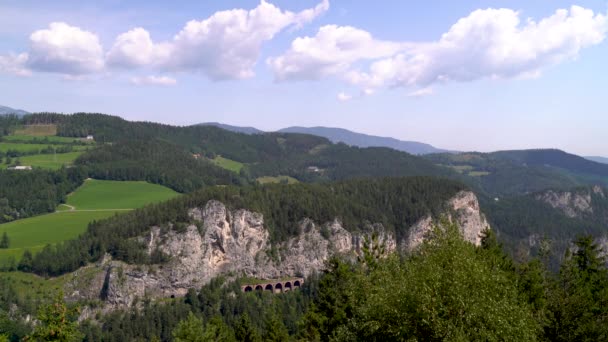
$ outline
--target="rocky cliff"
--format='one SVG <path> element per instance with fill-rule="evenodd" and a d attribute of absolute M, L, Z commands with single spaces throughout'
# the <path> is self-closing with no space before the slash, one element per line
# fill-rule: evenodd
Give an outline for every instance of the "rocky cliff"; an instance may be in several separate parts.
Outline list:
<path fill-rule="evenodd" d="M 180 229 L 170 226 L 152 227 L 146 237 L 139 238 L 148 246 L 148 253 L 162 253 L 170 257 L 169 262 L 161 265 L 130 265 L 106 258 L 86 273 L 88 277 L 81 277 L 67 286 L 66 292 L 69 299 L 102 299 L 108 308 L 130 306 L 138 298 L 148 297 L 155 298 L 185 295 L 190 288 L 199 288 L 213 278 L 223 274 L 269 279 L 291 276 L 305 276 L 322 269 L 326 260 L 335 253 L 353 257 L 360 253 L 366 238 L 374 234 L 387 251 L 403 250 L 410 251 L 417 247 L 436 223 L 436 219 L 429 215 L 421 219 L 409 229 L 409 235 L 400 241 L 396 240 L 395 235 L 380 224 L 370 224 L 362 231 L 354 233 L 346 229 L 338 219 L 320 224 L 304 217 L 299 224 L 299 233 L 294 237 L 280 244 L 272 245 L 262 214 L 245 210 L 229 210 L 222 202 L 210 201 L 202 208 L 193 208 L 188 212 L 195 224 Z M 464 238 L 475 244 L 480 244 L 480 233 L 489 226 L 484 216 L 480 211 L 477 199 L 473 193 L 462 191 L 448 201 L 447 219 L 459 223 Z"/>
<path fill-rule="evenodd" d="M 606 198 L 606 193 L 600 186 L 595 186 L 589 189 L 585 189 L 570 191 L 556 191 L 550 190 L 536 195 L 535 198 L 540 201 L 544 202 L 552 207 L 561 211 L 567 216 L 571 218 L 580 218 L 588 214 L 594 214 L 593 203 L 593 196 L 598 196 L 603 199 Z"/>

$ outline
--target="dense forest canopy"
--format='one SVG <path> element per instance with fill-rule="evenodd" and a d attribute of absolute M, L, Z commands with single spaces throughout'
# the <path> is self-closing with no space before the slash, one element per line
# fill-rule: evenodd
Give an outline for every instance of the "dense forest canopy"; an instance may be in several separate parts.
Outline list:
<path fill-rule="evenodd" d="M 242 292 L 239 279 L 216 278 L 200 289 L 190 289 L 185 297 L 153 302 L 146 299 L 133 308 L 114 311 L 78 322 L 77 308 L 57 297 L 46 305 L 20 299 L 12 282 L 0 277 L 0 333 L 15 341 L 27 337 L 61 335 L 73 340 L 94 341 L 384 341 L 420 340 L 425 341 L 585 341 L 603 341 L 608 331 L 608 270 L 601 249 L 588 236 L 575 239 L 576 252 L 566 254 L 558 273 L 549 272 L 544 257 L 518 263 L 504 253 L 492 232 L 485 233 L 480 248 L 462 240 L 456 226 L 448 225 L 443 228 L 435 228 L 433 236 L 411 255 L 373 254 L 374 247 L 364 251 L 362 257 L 354 261 L 336 257 L 329 260 L 322 274 L 312 274 L 298 290 L 277 294 L 266 291 Z M 35 311 L 35 306 L 39 306 L 36 326 L 27 320 L 13 318 Z"/>

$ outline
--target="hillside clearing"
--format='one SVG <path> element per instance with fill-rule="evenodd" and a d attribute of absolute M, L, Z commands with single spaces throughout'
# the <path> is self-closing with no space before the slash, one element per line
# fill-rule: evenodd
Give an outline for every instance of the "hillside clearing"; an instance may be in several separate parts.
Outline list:
<path fill-rule="evenodd" d="M 58 206 L 57 212 L 14 221 L 0 225 L 0 234 L 6 232 L 11 240 L 10 249 L 0 249 L 0 266 L 7 264 L 12 256 L 18 261 L 26 248 L 34 253 L 41 250 L 46 244 L 54 244 L 74 238 L 86 230 L 89 223 L 96 220 L 107 218 L 118 213 L 141 207 L 151 203 L 167 200 L 180 195 L 172 190 L 161 186 L 144 182 L 118 181 L 105 181 L 89 179 L 73 193 L 68 196 L 67 204 Z"/>
<path fill-rule="evenodd" d="M 53 136 L 57 134 L 57 125 L 51 124 L 46 125 L 40 124 L 42 125 L 26 125 L 19 129 L 15 130 L 14 134 L 17 135 L 44 136 Z"/>
<path fill-rule="evenodd" d="M 217 156 L 217 157 L 211 160 L 214 164 L 225 169 L 232 171 L 236 173 L 239 173 L 244 166 L 244 164 L 236 161 L 219 156 Z"/>
<path fill-rule="evenodd" d="M 19 157 L 19 159 L 22 165 L 29 165 L 29 166 L 55 170 L 59 169 L 63 166 L 68 166 L 72 164 L 76 158 L 84 152 L 71 152 L 69 153 L 45 154 L 41 154 Z"/>
<path fill-rule="evenodd" d="M 257 178 L 257 180 L 260 184 L 281 183 L 294 184 L 299 182 L 298 180 L 292 177 L 288 176 L 278 176 L 274 177 L 268 176 L 263 176 L 265 177 L 261 177 Z"/>
<path fill-rule="evenodd" d="M 78 190 L 68 196 L 66 204 L 75 207 L 76 210 L 125 209 L 131 209 L 140 207 L 151 203 L 163 201 L 178 196 L 178 193 L 168 188 L 162 186 L 141 181 L 110 181 L 87 179 L 84 183 Z"/>

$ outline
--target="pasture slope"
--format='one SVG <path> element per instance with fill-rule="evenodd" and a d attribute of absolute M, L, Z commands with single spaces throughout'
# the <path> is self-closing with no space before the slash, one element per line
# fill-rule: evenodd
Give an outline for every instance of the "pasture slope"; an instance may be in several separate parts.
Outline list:
<path fill-rule="evenodd" d="M 73 193 L 69 195 L 65 205 L 61 205 L 57 212 L 15 221 L 0 225 L 0 234 L 7 233 L 11 241 L 10 249 L 0 249 L 0 265 L 6 265 L 13 256 L 17 261 L 27 248 L 33 252 L 39 251 L 47 244 L 53 244 L 76 237 L 85 230 L 90 222 L 109 217 L 117 213 L 141 207 L 151 203 L 167 200 L 180 195 L 172 190 L 161 186 L 144 182 L 116 181 L 105 181 L 89 179 Z"/>
<path fill-rule="evenodd" d="M 64 166 L 68 166 L 72 164 L 83 152 L 67 152 L 69 153 L 45 154 L 40 154 L 24 156 L 17 158 L 15 158 L 20 160 L 21 165 L 28 165 L 33 167 L 37 167 L 46 169 L 57 170 Z"/>

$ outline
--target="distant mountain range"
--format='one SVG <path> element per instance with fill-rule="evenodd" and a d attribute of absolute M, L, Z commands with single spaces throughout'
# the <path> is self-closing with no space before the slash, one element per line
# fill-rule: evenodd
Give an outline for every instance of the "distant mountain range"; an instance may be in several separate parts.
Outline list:
<path fill-rule="evenodd" d="M 351 146 L 366 147 L 386 147 L 416 155 L 425 154 L 449 152 L 449 151 L 437 148 L 431 145 L 424 143 L 412 141 L 404 141 L 393 138 L 376 136 L 359 133 L 340 128 L 320 127 L 289 127 L 278 131 L 285 133 L 301 133 L 314 135 L 324 137 L 335 143 L 341 142 Z"/>
<path fill-rule="evenodd" d="M 599 163 L 608 164 L 608 158 L 604 157 L 596 156 L 586 156 L 588 157 L 583 157 L 589 160 L 594 161 Z"/>
<path fill-rule="evenodd" d="M 15 109 L 5 106 L 0 105 L 0 115 L 4 115 L 13 114 L 20 116 L 22 116 L 28 114 L 29 114 L 29 112 L 19 109 Z"/>
<path fill-rule="evenodd" d="M 202 123 L 197 125 L 204 126 L 213 126 L 221 128 L 230 131 L 239 133 L 250 134 L 260 134 L 265 132 L 263 131 L 253 127 L 245 127 L 229 125 L 215 122 L 209 122 L 205 123 Z"/>
<path fill-rule="evenodd" d="M 335 143 L 341 142 L 351 146 L 364 147 L 386 147 L 416 155 L 450 152 L 449 151 L 437 148 L 431 145 L 424 143 L 412 141 L 404 141 L 393 138 L 376 136 L 359 133 L 340 128 L 322 127 L 299 127 L 295 126 L 282 129 L 276 132 L 285 133 L 301 133 L 324 137 Z M 249 134 L 260 134 L 265 132 L 252 127 L 242 127 L 223 124 L 214 122 L 199 124 L 201 125 L 214 126 L 235 132 Z"/>

